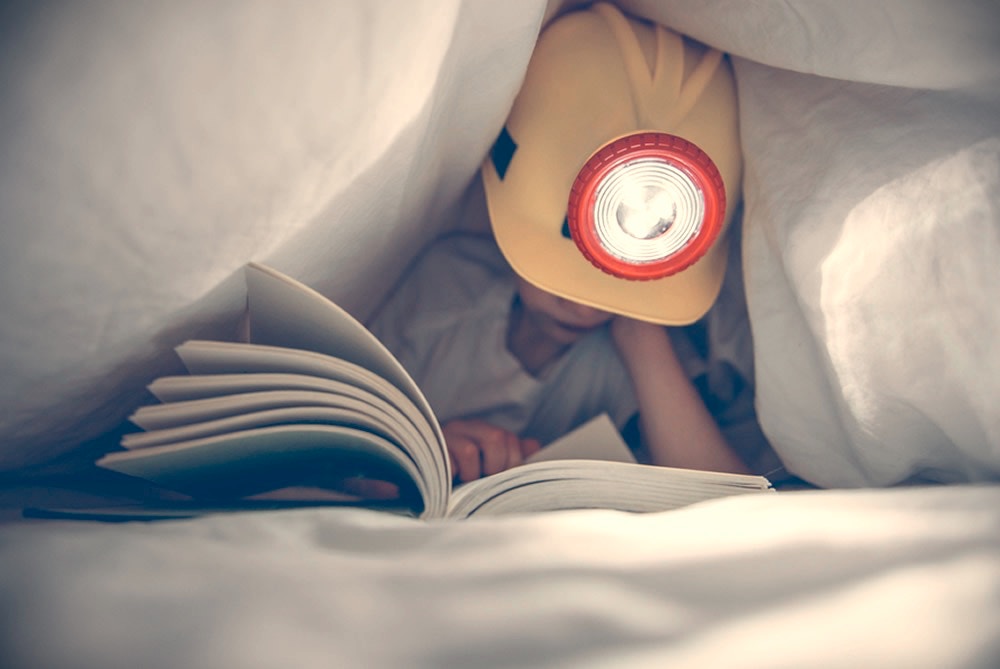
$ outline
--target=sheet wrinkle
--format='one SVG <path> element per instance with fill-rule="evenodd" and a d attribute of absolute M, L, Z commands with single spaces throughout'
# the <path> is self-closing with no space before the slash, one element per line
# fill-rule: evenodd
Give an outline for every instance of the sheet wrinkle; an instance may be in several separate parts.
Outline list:
<path fill-rule="evenodd" d="M 56 300 L 17 296 L 17 317 L 4 320 L 5 352 L 16 351 L 17 378 L 32 379 L 25 384 L 5 383 L 2 393 L 29 414 L 48 401 L 40 379 L 48 371 L 65 375 L 68 385 L 99 383 L 91 376 L 73 378 L 81 370 L 129 364 L 122 341 L 149 338 L 183 317 L 178 314 L 249 258 L 257 259 L 288 238 L 332 186 L 342 191 L 354 176 L 349 165 L 372 147 L 351 148 L 366 135 L 339 131 L 353 118 L 373 124 L 351 88 L 333 111 L 319 104 L 338 83 L 358 80 L 336 74 L 339 63 L 351 60 L 350 73 L 373 44 L 361 44 L 353 52 L 318 35 L 325 20 L 372 9 L 349 4 L 325 13 L 285 12 L 281 21 L 264 20 L 273 12 L 264 4 L 208 9 L 193 3 L 159 10 L 162 21 L 134 21 L 135 12 L 108 7 L 86 21 L 74 21 L 87 11 L 38 12 L 50 48 L 32 47 L 38 58 L 4 70 L 18 74 L 11 86 L 27 86 L 31 95 L 10 98 L 38 111 L 16 141 L 27 158 L 18 171 L 4 170 L 5 213 L 19 212 L 26 225 L 14 228 L 13 246 L 38 246 L 40 262 L 25 270 L 24 256 L 4 265 L 7 286 L 22 285 L 56 294 Z M 407 13 L 382 12 L 393 19 L 370 26 L 372 38 L 389 45 L 380 61 L 397 95 L 388 97 L 385 85 L 369 95 L 393 116 L 406 109 L 417 78 L 406 75 L 413 68 L 435 71 L 446 56 L 432 32 L 416 30 Z M 54 388 L 57 400 L 43 420 L 22 427 L 48 433 L 67 429 L 58 423 L 85 423 L 87 412 Z M 224 66 L 258 38 L 262 29 L 268 33 L 268 57 L 258 47 L 235 68 Z M 64 59 L 67 68 L 83 62 L 83 74 L 59 88 L 61 55 L 72 52 L 82 57 Z M 401 51 L 415 39 L 440 52 L 437 61 Z M 424 27 L 450 19 L 439 2 L 417 22 Z M 127 292 L 137 295 L 134 318 L 128 311 L 102 312 L 108 303 L 131 309 L 120 297 Z M 203 43 L 216 29 L 234 37 L 225 49 Z M 12 458 L 33 459 L 38 453 L 5 439 Z M 101 39 L 107 25 L 125 28 L 126 39 Z M 395 139 L 392 128 L 383 126 L 376 138 L 387 143 Z M 313 85 L 324 63 L 336 76 L 323 76 L 324 87 Z M 309 159 L 325 149 L 337 158 L 325 163 Z M 394 53 L 410 70 L 389 72 Z M 86 427 L 94 432 L 111 428 L 93 418 Z M 409 25 L 411 40 L 395 34 L 397 25 Z M 224 69 L 222 85 L 201 92 Z M 199 67 L 187 74 L 182 65 L 197 57 Z M 253 71 L 258 73 L 251 91 L 243 83 Z M 44 159 L 55 152 L 64 157 L 58 164 Z M 65 318 L 50 309 L 53 305 L 65 305 Z M 149 374 L 153 370 L 132 367 L 134 376 Z M 276 182 L 258 178 L 263 174 L 280 175 Z M 288 151 L 306 158 L 295 165 Z M 141 91 L 144 104 L 130 106 Z M 302 67 L 276 68 L 305 60 Z M 25 341 L 13 346 L 7 334 Z M 261 162 L 265 146 L 275 149 Z M 55 104 L 74 99 L 80 104 Z"/>
<path fill-rule="evenodd" d="M 994 155 L 1000 155 L 995 140 L 932 158 L 915 170 L 887 182 L 857 204 L 845 218 L 841 234 L 824 263 L 820 303 L 824 330 L 816 336 L 827 343 L 832 362 L 831 376 L 842 390 L 843 403 L 850 411 L 841 419 L 856 424 L 861 434 L 859 454 L 874 453 L 867 468 L 878 469 L 877 450 L 862 445 L 882 441 L 888 424 L 893 434 L 938 455 L 917 455 L 917 459 L 939 464 L 977 444 L 995 443 L 986 433 L 991 407 L 980 406 L 989 395 L 990 368 L 1000 373 L 1000 364 L 982 335 L 1000 326 L 988 313 L 993 300 L 972 288 L 978 284 L 1000 285 L 988 277 L 992 263 L 978 249 L 991 248 L 992 225 L 980 222 L 984 235 L 975 232 L 966 203 L 976 202 L 974 191 L 983 192 L 983 184 L 967 166 L 968 159 L 992 144 Z M 955 251 L 955 223 L 971 223 L 962 239 L 982 238 L 960 260 Z M 926 214 L 928 201 L 940 202 L 954 213 L 945 221 Z M 904 314 L 909 323 L 903 330 L 884 321 L 885 314 Z M 975 268 L 987 273 L 976 278 L 957 268 L 943 271 L 942 263 Z M 962 326 L 950 316 L 964 307 L 975 320 Z M 959 397 L 966 397 L 971 415 L 959 406 L 949 407 Z M 863 238 L 866 252 L 862 256 L 853 251 Z M 932 375 L 932 365 L 941 365 L 941 375 Z M 909 416 L 899 414 L 903 407 L 912 409 Z M 892 362 L 906 359 L 906 368 Z M 872 350 L 870 342 L 881 344 Z"/>
<path fill-rule="evenodd" d="M 952 462 L 947 481 L 987 475 L 975 467 L 991 449 L 970 437 L 969 411 L 987 397 L 996 397 L 996 389 L 980 381 L 982 369 L 969 368 L 961 378 L 942 356 L 965 356 L 922 341 L 892 357 L 883 344 L 911 341 L 923 322 L 957 342 L 963 339 L 946 320 L 947 308 L 935 308 L 931 297 L 917 284 L 908 292 L 899 287 L 908 268 L 933 269 L 933 258 L 940 256 L 963 266 L 956 255 L 974 236 L 960 222 L 971 214 L 951 204 L 962 199 L 989 220 L 992 198 L 980 184 L 990 169 L 971 168 L 950 187 L 936 182 L 913 196 L 899 187 L 910 174 L 998 131 L 994 117 L 988 120 L 979 104 L 954 107 L 961 95 L 824 80 L 768 70 L 744 60 L 736 61 L 747 162 L 746 190 L 749 237 L 744 242 L 748 300 L 758 365 L 777 364 L 791 352 L 787 365 L 804 368 L 800 378 L 781 379 L 781 370 L 758 371 L 758 413 L 765 431 L 790 470 L 820 485 L 893 484 L 915 473 L 934 435 L 928 427 L 924 435 L 886 403 L 879 405 L 874 420 L 860 426 L 848 394 L 854 386 L 875 397 L 882 391 L 908 402 L 918 387 L 901 379 L 940 364 L 948 384 L 933 405 L 917 403 L 953 434 L 968 432 L 959 448 L 941 447 L 933 459 Z M 950 302 L 979 305 L 966 313 L 977 325 L 972 332 L 989 330 L 990 312 L 981 294 L 982 269 L 979 280 L 949 271 Z M 908 231 L 913 215 L 953 231 L 937 252 L 910 233 L 891 246 L 886 230 Z M 806 384 L 825 387 L 831 396 L 806 410 L 813 421 L 772 413 L 777 392 L 785 415 L 798 407 L 792 396 Z M 813 342 L 813 352 L 780 350 L 771 337 L 787 338 L 797 311 Z M 880 278 L 862 288 L 848 286 L 844 263 L 870 267 Z M 856 452 L 852 474 L 832 463 L 832 451 Z M 836 321 L 852 345 L 851 356 L 843 357 L 830 329 Z M 831 156 L 823 162 L 782 164 L 793 150 L 798 154 Z M 786 277 L 791 302 L 779 299 L 776 279 Z M 843 286 L 843 302 L 827 300 L 833 285 Z M 880 214 L 867 203 L 885 198 L 885 211 Z M 764 301 L 755 292 L 764 287 L 775 295 Z M 822 132 L 799 127 L 805 117 Z M 757 257 L 764 243 L 776 255 Z M 926 349 L 931 355 L 925 361 L 913 353 Z M 973 252 L 990 247 L 983 237 Z M 826 413 L 819 429 L 814 419 Z M 978 192 L 982 201 L 970 205 Z"/>
<path fill-rule="evenodd" d="M 800 29 L 800 33 L 801 41 L 798 45 L 797 52 L 802 56 L 811 55 L 816 53 L 816 41 L 813 37 L 814 32 L 814 25 L 798 8 L 797 3 L 793 1 L 787 1 L 782 4 L 794 18 L 796 23 Z M 815 61 L 812 58 L 807 56 L 806 62 L 803 71 L 810 72 L 817 72 Z M 839 25 L 832 28 L 828 24 L 823 26 L 822 32 L 829 34 L 831 32 L 837 32 Z M 788 31 L 784 34 L 788 35 Z"/>
<path fill-rule="evenodd" d="M 19 617 L 3 621 L 13 645 L 14 667 L 81 666 L 92 667 L 159 666 L 328 666 L 332 653 L 366 667 L 441 666 L 443 661 L 480 666 L 639 666 L 700 658 L 702 666 L 773 666 L 776 659 L 794 666 L 870 658 L 888 666 L 963 666 L 964 654 L 995 658 L 995 585 L 1000 582 L 1000 487 L 957 486 L 919 489 L 794 493 L 730 498 L 661 514 L 641 515 L 580 511 L 435 524 L 360 510 L 307 510 L 210 517 L 192 521 L 108 526 L 59 523 L 0 527 L 0 600 L 18 605 Z M 432 538 L 404 556 L 395 551 L 390 539 L 421 536 Z M 41 619 L 63 631 L 42 645 Z M 359 553 L 352 544 L 373 537 L 379 545 Z M 796 630 L 796 643 L 774 634 L 791 626 Z M 318 529 L 338 547 L 315 544 Z M 834 633 L 849 653 L 829 647 Z M 545 539 L 555 550 L 538 550 Z M 98 615 L 80 615 L 97 606 Z"/>
<path fill-rule="evenodd" d="M 625 0 L 620 4 L 638 14 L 655 19 L 723 51 L 776 68 L 837 79 L 934 90 L 987 90 L 998 81 L 1000 58 L 999 8 L 993 0 L 961 0 L 944 5 L 933 1 L 900 0 L 876 3 L 865 2 L 809 3 L 777 1 L 743 2 L 737 14 L 725 0 L 704 1 L 682 0 Z M 886 37 L 890 35 L 898 37 L 894 42 Z"/>
<path fill-rule="evenodd" d="M 924 619 L 924 625 L 903 625 L 899 623 L 916 611 L 923 612 L 929 609 L 926 592 L 912 589 L 912 580 L 904 583 L 893 574 L 887 574 L 828 593 L 806 593 L 774 611 L 765 611 L 761 616 L 736 618 L 683 640 L 677 647 L 669 649 L 671 659 L 685 666 L 693 666 L 710 662 L 716 648 L 751 647 L 754 651 L 734 661 L 737 666 L 755 667 L 850 666 L 860 662 L 881 666 L 934 667 L 955 663 L 962 665 L 962 658 L 975 643 L 963 644 L 966 639 L 988 637 L 992 630 L 989 624 L 976 619 L 973 625 L 963 627 L 952 619 L 934 626 Z M 815 617 L 817 610 L 831 602 L 836 606 L 856 611 L 851 617 L 827 618 L 821 626 L 816 627 L 800 624 Z M 844 655 L 832 658 L 828 652 L 816 652 L 816 648 L 829 648 L 830 638 L 851 639 Z M 919 628 L 924 636 L 919 644 L 901 641 Z M 776 630 L 795 629 L 795 641 L 777 637 Z M 899 597 L 900 592 L 917 595 Z M 866 603 L 883 602 L 881 607 Z"/>
<path fill-rule="evenodd" d="M 751 329 L 755 343 L 754 367 L 757 415 L 762 430 L 777 450 L 788 472 L 809 477 L 800 469 L 796 457 L 788 452 L 795 444 L 785 438 L 780 428 L 781 414 L 769 415 L 762 410 L 761 396 L 767 397 L 768 383 L 773 374 L 794 384 L 796 375 L 806 371 L 796 365 L 792 367 L 787 366 L 787 353 L 793 350 L 787 338 L 794 334 L 784 327 L 765 328 L 769 321 L 779 318 L 786 320 L 790 318 L 798 322 L 805 332 L 814 335 L 796 337 L 795 343 L 800 353 L 805 349 L 809 351 L 813 360 L 825 360 L 829 369 L 833 365 L 815 336 L 808 315 L 812 310 L 800 291 L 793 288 L 797 284 L 789 270 L 789 262 L 770 262 L 751 252 L 755 262 L 748 262 L 747 240 L 744 234 L 744 265 L 747 269 L 746 286 L 764 282 L 776 286 L 771 290 L 778 292 L 778 285 L 788 286 L 792 302 L 776 307 L 759 303 L 751 292 L 747 291 L 747 305 L 750 315 Z M 779 232 L 776 226 L 763 227 L 762 234 L 772 258 L 783 258 L 789 254 L 794 246 L 778 241 Z M 814 388 L 827 400 L 828 405 L 836 406 L 837 389 L 828 377 Z M 796 408 L 794 397 L 799 396 L 792 392 L 782 393 L 783 413 L 793 413 L 800 409 L 808 411 L 808 405 Z M 770 277 L 756 277 L 754 266 L 758 262 L 767 263 L 770 272 L 778 271 L 784 279 L 783 284 Z M 855 469 L 861 469 L 861 460 L 853 449 L 845 448 L 830 457 L 838 457 L 848 460 Z M 754 221 L 771 219 L 767 214 L 757 215 L 752 196 L 746 192 L 748 216 Z M 765 348 L 764 340 L 777 331 L 776 342 L 770 342 L 781 354 L 761 353 Z M 843 431 L 839 443 L 849 445 L 847 433 Z M 843 430 L 842 414 L 836 428 Z M 853 486 L 864 486 L 866 482 L 854 481 Z M 788 310 L 789 304 L 795 305 L 795 313 Z M 779 445 L 790 446 L 783 451 L 778 450 Z M 748 169 L 747 182 L 753 182 Z"/>
<path fill-rule="evenodd" d="M 466 183 L 466 174 L 478 165 L 478 152 L 451 136 L 468 134 L 478 126 L 463 122 L 455 115 L 471 114 L 467 88 L 459 88 L 459 84 L 468 84 L 477 79 L 467 60 L 448 55 L 469 49 L 470 43 L 456 41 L 456 35 L 463 31 L 463 23 L 474 22 L 480 16 L 464 9 L 451 24 L 451 41 L 447 43 L 427 93 L 411 116 L 411 122 L 399 132 L 394 142 L 375 163 L 362 172 L 363 178 L 355 178 L 352 196 L 332 200 L 307 231 L 288 240 L 274 255 L 293 262 L 305 256 L 312 265 L 316 264 L 312 247 L 318 239 L 334 246 L 335 238 L 328 222 L 363 217 L 385 220 L 401 219 L 395 230 L 386 224 L 384 234 L 377 237 L 367 233 L 355 241 L 367 243 L 376 261 L 384 250 L 407 251 L 422 244 L 442 222 L 436 218 Z M 313 278 L 322 292 L 344 297 L 345 290 L 332 291 L 330 264 L 326 264 L 322 271 L 312 268 L 298 275 Z M 371 192 L 379 193 L 379 197 L 361 212 L 355 212 L 351 200 L 359 202 Z M 385 291 L 380 286 L 369 291 L 366 280 L 352 281 L 357 290 L 377 297 Z M 398 174 L 398 180 L 379 179 L 373 172 L 388 172 Z M 348 281 L 356 275 L 349 271 L 337 271 L 342 281 Z M 484 152 L 487 142 L 479 132 L 475 141 L 481 143 Z M 389 272 L 379 273 L 393 275 L 397 263 L 388 262 Z M 364 297 L 350 296 L 357 302 L 363 306 Z M 477 103 L 472 105 L 478 114 L 483 113 Z M 307 245 L 303 241 L 307 236 L 313 241 Z M 494 110 L 498 120 L 503 111 Z M 362 270 L 357 276 L 367 277 Z M 480 40 L 479 46 L 489 43 Z"/>
<path fill-rule="evenodd" d="M 455 70 L 460 69 L 461 60 L 453 58 L 449 60 L 448 55 L 456 52 L 456 46 L 462 27 L 462 10 L 458 9 L 453 20 L 447 47 L 429 89 L 429 93 L 419 111 L 414 116 L 413 127 L 420 123 L 421 131 L 416 133 L 419 138 L 413 151 L 410 168 L 404 171 L 404 179 L 401 190 L 400 205 L 401 210 L 431 212 L 434 201 L 440 198 L 436 191 L 442 181 L 440 173 L 443 165 L 439 152 L 430 150 L 441 137 L 447 137 L 449 121 L 453 121 L 446 112 L 451 106 L 454 86 L 459 78 Z M 452 199 L 458 195 L 453 193 L 445 199 Z M 485 145 L 475 155 L 485 152 Z"/>

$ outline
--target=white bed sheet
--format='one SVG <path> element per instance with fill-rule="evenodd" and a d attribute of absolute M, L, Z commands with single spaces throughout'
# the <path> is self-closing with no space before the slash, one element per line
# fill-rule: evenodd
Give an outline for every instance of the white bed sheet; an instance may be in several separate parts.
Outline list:
<path fill-rule="evenodd" d="M 632 515 L 601 511 L 566 512 L 459 522 L 430 523 L 366 511 L 308 510 L 129 525 L 51 524 L 0 527 L 0 595 L 4 666 L 13 669 L 174 669 L 382 667 L 538 667 L 608 668 L 669 667 L 822 667 L 993 668 L 1000 664 L 1000 486 L 953 486 L 897 490 L 794 492 L 724 499 L 662 514 Z"/>
<path fill-rule="evenodd" d="M 249 259 L 267 262 L 332 296 L 361 317 L 367 316 L 420 244 L 456 221 L 453 207 L 498 131 L 516 92 L 540 25 L 563 2 L 349 1 L 330 3 L 212 2 L 134 3 L 110 0 L 89 5 L 21 2 L 5 4 L 0 107 L 0 372 L 0 469 L 14 470 L 73 450 L 95 438 L 86 455 L 115 446 L 110 431 L 144 398 L 143 385 L 176 365 L 169 348 L 190 336 L 227 336 L 243 301 L 236 272 Z M 744 269 L 755 342 L 761 424 L 792 472 L 822 486 L 888 485 L 907 479 L 970 481 L 1000 478 L 1000 262 L 1000 7 L 992 0 L 849 2 L 630 0 L 624 5 L 735 54 L 746 164 Z"/>
<path fill-rule="evenodd" d="M 5 2 L 0 65 L 0 314 L 0 469 L 15 469 L 69 451 L 113 428 L 143 397 L 143 386 L 174 363 L 170 347 L 191 336 L 227 336 L 245 295 L 233 276 L 250 260 L 263 261 L 326 292 L 360 315 L 387 289 L 418 246 L 446 224 L 441 212 L 463 191 L 502 124 L 528 60 L 546 4 L 541 1 L 463 3 L 458 0 L 408 0 L 275 3 L 264 0 L 208 2 L 193 0 L 148 4 L 109 0 L 87 4 Z"/>
<path fill-rule="evenodd" d="M 823 486 L 886 486 L 908 478 L 995 482 L 985 486 L 800 493 L 728 500 L 652 517 L 585 512 L 452 524 L 429 524 L 365 512 L 300 511 L 149 525 L 48 524 L 0 527 L 0 665 L 14 667 L 531 666 L 992 667 L 1000 663 L 1000 346 L 1000 22 L 993 0 L 850 2 L 631 0 L 624 4 L 734 54 L 746 161 L 744 267 L 756 351 L 758 415 L 790 471 Z M 169 348 L 190 336 L 225 333 L 244 302 L 234 274 L 248 260 L 264 261 L 318 288 L 364 317 L 420 243 L 453 224 L 454 207 L 503 122 L 544 17 L 559 3 L 355 0 L 326 3 L 247 1 L 141 3 L 109 0 L 91 3 L 12 2 L 0 8 L 0 467 L 13 472 L 106 436 L 142 398 L 142 387 L 170 364 Z"/>

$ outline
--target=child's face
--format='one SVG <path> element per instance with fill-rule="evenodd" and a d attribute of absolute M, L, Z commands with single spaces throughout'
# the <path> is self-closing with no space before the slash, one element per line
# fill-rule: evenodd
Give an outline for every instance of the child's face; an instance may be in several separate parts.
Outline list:
<path fill-rule="evenodd" d="M 518 277 L 518 292 L 523 306 L 525 318 L 543 334 L 559 344 L 572 344 L 586 334 L 604 325 L 613 318 L 613 314 L 591 307 L 579 304 L 547 292 Z"/>

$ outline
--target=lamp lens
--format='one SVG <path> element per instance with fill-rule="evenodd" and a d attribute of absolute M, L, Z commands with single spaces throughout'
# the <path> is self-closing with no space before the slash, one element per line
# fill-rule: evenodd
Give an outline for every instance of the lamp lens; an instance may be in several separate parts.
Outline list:
<path fill-rule="evenodd" d="M 645 158 L 626 163 L 611 172 L 600 184 L 595 192 L 594 223 L 598 239 L 607 252 L 621 260 L 633 263 L 655 262 L 680 250 L 698 233 L 704 220 L 705 206 L 704 194 L 686 173 L 674 165 L 656 158 Z"/>

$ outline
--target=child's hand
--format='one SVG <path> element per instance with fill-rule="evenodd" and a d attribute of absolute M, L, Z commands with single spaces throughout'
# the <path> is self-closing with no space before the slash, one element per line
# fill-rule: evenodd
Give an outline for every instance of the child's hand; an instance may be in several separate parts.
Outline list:
<path fill-rule="evenodd" d="M 502 471 L 521 464 L 524 459 L 542 447 L 536 439 L 521 439 L 514 433 L 481 420 L 473 419 L 457 419 L 449 422 L 442 427 L 455 477 L 458 481 L 466 482 Z"/>

